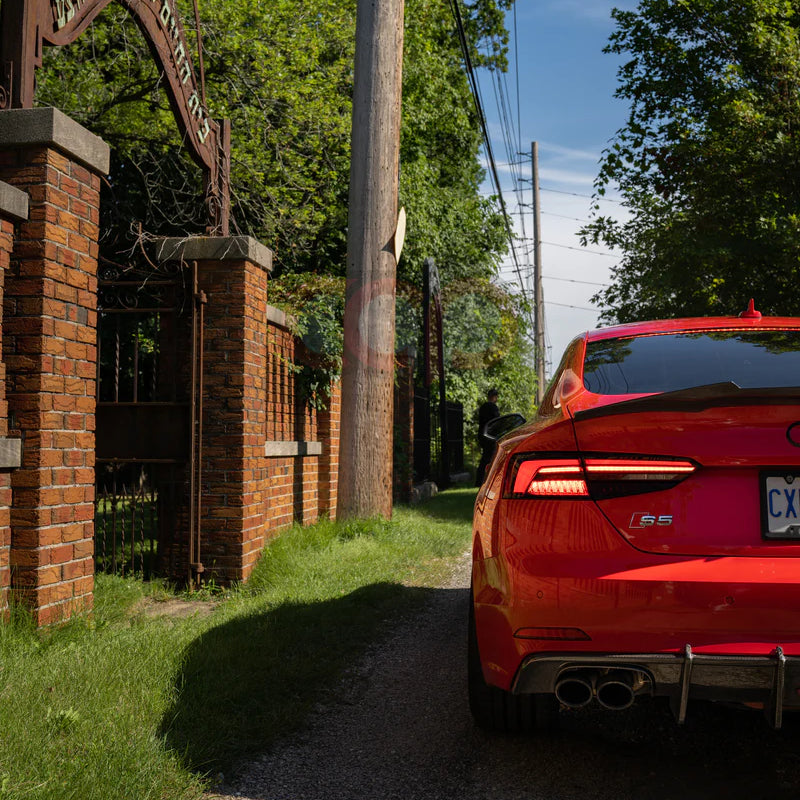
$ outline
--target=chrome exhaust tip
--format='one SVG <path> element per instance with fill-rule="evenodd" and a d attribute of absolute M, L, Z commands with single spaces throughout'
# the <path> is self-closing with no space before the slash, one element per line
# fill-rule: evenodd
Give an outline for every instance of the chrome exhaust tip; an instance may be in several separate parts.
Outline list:
<path fill-rule="evenodd" d="M 633 704 L 635 697 L 632 674 L 626 671 L 613 671 L 599 678 L 596 685 L 595 694 L 600 705 L 609 710 L 623 710 L 628 708 Z"/>
<path fill-rule="evenodd" d="M 594 675 L 589 673 L 572 673 L 557 681 L 555 688 L 555 695 L 559 702 L 566 707 L 576 709 L 584 707 L 590 703 L 594 696 Z"/>

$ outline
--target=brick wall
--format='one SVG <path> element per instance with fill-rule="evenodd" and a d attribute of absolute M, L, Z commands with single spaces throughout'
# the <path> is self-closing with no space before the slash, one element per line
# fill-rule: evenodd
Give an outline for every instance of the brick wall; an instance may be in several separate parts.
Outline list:
<path fill-rule="evenodd" d="M 335 391 L 331 410 L 322 414 L 306 402 L 299 388 L 295 366 L 307 358 L 300 343 L 293 337 L 284 314 L 267 306 L 268 251 L 247 237 L 199 238 L 163 241 L 156 254 L 160 261 L 180 259 L 198 261 L 200 290 L 206 293 L 204 343 L 203 499 L 201 559 L 205 572 L 224 582 L 247 580 L 267 540 L 279 530 L 295 522 L 310 524 L 335 507 L 338 452 L 338 395 Z"/>
<path fill-rule="evenodd" d="M 318 423 L 319 437 L 322 448 L 322 452 L 319 458 L 319 514 L 332 519 L 336 518 L 338 491 L 339 445 L 341 413 L 341 389 L 340 384 L 337 380 L 330 388 L 327 408 L 318 412 Z"/>
<path fill-rule="evenodd" d="M 329 465 L 339 463 L 328 451 L 323 481 L 320 466 L 324 447 L 319 440 L 319 412 L 306 402 L 299 387 L 297 369 L 308 355 L 289 329 L 283 315 L 267 306 L 267 272 L 250 262 L 201 262 L 201 285 L 208 295 L 205 336 L 206 394 L 204 420 L 204 506 L 202 559 L 205 569 L 223 581 L 247 580 L 268 539 L 292 523 L 311 524 L 319 520 L 321 496 L 328 502 L 322 513 L 328 513 L 336 476 Z M 329 439 L 333 414 L 326 413 Z M 240 321 L 244 319 L 244 336 L 240 329 Z M 338 418 L 333 426 L 338 432 Z"/>
<path fill-rule="evenodd" d="M 24 440 L 22 468 L 12 473 L 11 550 L 12 588 L 30 604 L 37 624 L 50 624 L 92 607 L 93 578 L 95 373 L 96 369 L 96 281 L 100 178 L 83 160 L 70 154 L 87 144 L 102 156 L 96 169 L 107 170 L 108 151 L 102 142 L 53 109 L 36 109 L 1 113 L 18 117 L 19 131 L 4 127 L 0 136 L 0 178 L 30 195 L 29 219 L 20 223 L 4 288 L 3 357 L 7 367 L 8 409 Z M 41 137 L 44 129 L 43 143 L 25 144 L 29 130 Z M 52 125 L 32 125 L 32 119 Z"/>
<path fill-rule="evenodd" d="M 0 618 L 6 614 L 8 607 L 8 593 L 11 583 L 10 560 L 11 535 L 10 518 L 10 509 L 12 496 L 10 471 L 4 470 L 0 472 Z M 5 274 L 9 267 L 14 237 L 14 222 L 0 216 L 0 302 L 2 297 Z M 8 414 L 5 396 L 5 365 L 0 359 L 0 438 L 8 435 Z"/>
<path fill-rule="evenodd" d="M 268 533 L 295 523 L 312 524 L 319 519 L 319 494 L 320 472 L 319 468 L 318 411 L 304 398 L 298 379 L 298 368 L 308 359 L 308 355 L 287 327 L 284 316 L 271 308 L 268 318 L 267 378 L 265 388 L 267 399 L 267 422 L 265 432 L 265 449 L 269 489 L 266 507 L 266 525 Z"/>
<path fill-rule="evenodd" d="M 247 576 L 263 542 L 265 481 L 266 475 L 263 450 L 266 404 L 263 388 L 266 377 L 266 305 L 267 271 L 249 260 L 199 261 L 200 287 L 209 297 L 205 312 L 204 380 L 202 561 L 206 569 L 225 579 L 242 580 Z"/>
<path fill-rule="evenodd" d="M 0 213 L 0 286 L 4 312 L 0 376 L 0 613 L 5 609 L 8 585 L 30 604 L 37 625 L 55 623 L 92 606 L 95 472 L 97 273 L 100 178 L 108 169 L 109 150 L 104 143 L 54 108 L 17 110 L 0 113 L 0 212 L 3 208 L 3 180 L 18 197 L 30 196 L 29 218 L 17 217 L 18 230 Z M 292 522 L 312 523 L 323 513 L 335 515 L 340 401 L 338 388 L 333 388 L 328 409 L 318 412 L 302 398 L 293 366 L 306 357 L 277 311 L 267 309 L 267 279 L 271 257 L 267 249 L 247 237 L 197 237 L 172 241 L 172 254 L 161 253 L 160 260 L 198 261 L 202 291 L 207 295 L 205 335 L 202 534 L 200 557 L 207 571 L 225 580 L 246 580 L 269 536 Z M 20 467 L 19 450 L 7 437 L 9 414 L 25 443 Z"/>
<path fill-rule="evenodd" d="M 10 517 L 11 494 L 10 477 L 9 473 L 0 473 L 0 617 L 5 614 L 8 608 L 8 592 L 10 585 L 10 544 L 11 540 Z M 5 278 L 5 273 L 9 266 L 9 261 L 13 243 L 14 227 L 12 221 L 0 217 L 0 298 L 2 294 L 2 284 Z M 5 400 L 5 366 L 3 363 L 0 367 L 0 435 L 6 435 L 8 430 L 7 419 L 7 404 Z"/>

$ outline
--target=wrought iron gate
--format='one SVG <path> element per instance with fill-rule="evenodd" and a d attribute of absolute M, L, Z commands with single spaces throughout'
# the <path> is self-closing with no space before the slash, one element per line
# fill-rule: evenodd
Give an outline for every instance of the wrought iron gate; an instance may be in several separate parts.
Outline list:
<path fill-rule="evenodd" d="M 414 482 L 418 484 L 432 479 L 433 473 L 431 460 L 431 423 L 430 392 L 428 388 L 416 386 L 414 397 L 414 445 L 413 450 Z"/>
<path fill-rule="evenodd" d="M 464 472 L 464 428 L 463 407 L 461 403 L 448 401 L 446 405 L 447 423 L 447 448 L 442 448 L 441 416 L 439 408 L 434 406 L 431 400 L 430 391 L 424 387 L 416 387 L 414 397 L 414 482 L 419 483 L 426 480 L 434 480 L 442 486 L 449 486 L 451 476 Z M 443 454 L 448 464 L 443 464 Z"/>
<path fill-rule="evenodd" d="M 202 350 L 201 295 L 196 288 L 196 270 L 175 263 L 159 269 L 148 264 L 122 265 L 101 258 L 98 291 L 95 560 L 98 571 L 176 576 L 200 557 L 193 552 L 200 537 L 195 513 L 200 504 L 195 495 L 200 480 L 194 457 L 202 421 L 201 407 L 195 402 L 202 379 L 202 362 L 197 353 Z"/>

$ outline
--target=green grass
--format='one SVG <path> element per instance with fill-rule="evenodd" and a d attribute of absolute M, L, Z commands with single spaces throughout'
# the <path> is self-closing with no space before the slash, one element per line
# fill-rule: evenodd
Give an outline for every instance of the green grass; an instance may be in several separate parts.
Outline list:
<path fill-rule="evenodd" d="M 76 621 L 43 634 L 35 632 L 23 612 L 15 612 L 12 624 L 0 625 L 0 798 L 157 798 L 164 800 L 199 797 L 207 785 L 207 776 L 229 771 L 242 759 L 268 746 L 275 738 L 295 728 L 345 668 L 396 614 L 422 601 L 449 572 L 453 558 L 468 548 L 473 490 L 456 490 L 442 494 L 422 507 L 396 509 L 393 521 L 329 523 L 286 531 L 267 548 L 249 583 L 224 594 L 211 613 L 184 618 L 146 616 L 141 608 L 170 596 L 163 586 L 98 574 L 93 619 Z"/>

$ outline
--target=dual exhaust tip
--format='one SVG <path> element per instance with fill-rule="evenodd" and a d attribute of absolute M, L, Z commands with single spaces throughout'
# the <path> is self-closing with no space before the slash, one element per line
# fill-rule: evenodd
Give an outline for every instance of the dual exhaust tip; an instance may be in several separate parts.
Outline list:
<path fill-rule="evenodd" d="M 646 674 L 632 669 L 617 669 L 606 672 L 580 669 L 567 671 L 559 678 L 555 687 L 555 694 L 560 703 L 569 708 L 581 708 L 587 705 L 595 698 L 602 707 L 611 710 L 625 710 L 633 704 L 637 693 L 649 680 Z"/>

